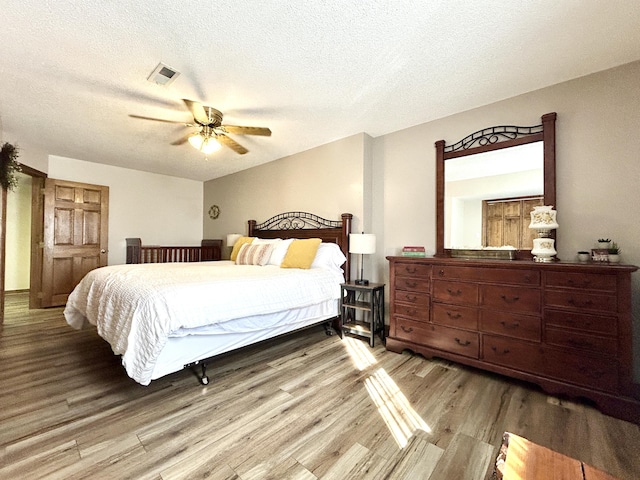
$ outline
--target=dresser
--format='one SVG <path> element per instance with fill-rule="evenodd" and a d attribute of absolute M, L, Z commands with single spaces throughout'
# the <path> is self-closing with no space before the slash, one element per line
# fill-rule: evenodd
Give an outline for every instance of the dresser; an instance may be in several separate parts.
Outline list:
<path fill-rule="evenodd" d="M 423 258 L 387 257 L 390 267 L 390 322 L 386 348 L 397 353 L 407 349 L 428 357 L 439 357 L 538 384 L 549 393 L 590 399 L 605 413 L 640 424 L 640 396 L 632 378 L 631 275 L 638 267 L 622 265 L 562 263 L 537 263 L 530 261 L 476 260 L 448 258 Z"/>

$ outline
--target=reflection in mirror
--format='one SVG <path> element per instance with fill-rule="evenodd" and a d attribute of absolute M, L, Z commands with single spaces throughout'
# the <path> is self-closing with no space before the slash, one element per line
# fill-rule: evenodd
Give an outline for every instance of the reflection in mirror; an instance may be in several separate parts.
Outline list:
<path fill-rule="evenodd" d="M 531 245 L 527 241 L 531 234 L 525 228 L 529 218 L 530 199 L 542 197 L 544 193 L 544 177 L 543 142 L 537 142 L 450 159 L 446 161 L 445 176 L 444 222 L 445 249 L 479 249 L 483 247 L 498 247 L 508 245 L 518 249 L 531 249 Z M 493 235 L 497 240 L 490 240 L 492 231 L 486 208 L 487 202 L 497 205 L 501 199 L 511 199 L 510 204 L 515 204 L 518 208 L 510 207 L 512 221 L 500 226 L 500 230 L 507 229 L 512 230 L 512 235 L 505 234 Z M 513 222 L 514 215 L 521 219 Z M 519 205 L 525 205 L 525 208 L 519 209 Z M 513 199 L 524 199 L 517 202 Z M 541 204 L 534 200 L 533 204 Z"/>

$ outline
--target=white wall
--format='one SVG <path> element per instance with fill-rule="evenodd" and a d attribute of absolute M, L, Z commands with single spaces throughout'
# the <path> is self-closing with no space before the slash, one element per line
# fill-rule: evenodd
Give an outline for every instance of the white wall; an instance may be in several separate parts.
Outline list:
<path fill-rule="evenodd" d="M 206 238 L 221 238 L 225 240 L 228 233 L 247 234 L 247 221 L 251 219 L 261 222 L 277 214 L 289 211 L 300 211 L 312 213 L 331 220 L 339 220 L 342 213 L 352 213 L 354 217 L 354 232 L 364 228 L 364 164 L 371 139 L 368 135 L 359 134 L 237 173 L 209 181 L 204 183 L 204 234 Z M 219 218 L 213 221 L 206 213 L 214 203 L 222 209 Z"/>
<path fill-rule="evenodd" d="M 50 156 L 48 168 L 49 177 L 65 180 L 109 186 L 109 264 L 123 264 L 126 259 L 126 237 L 139 237 L 146 245 L 199 245 L 202 238 L 203 198 L 203 186 L 202 182 L 161 175 L 56 156 Z"/>
<path fill-rule="evenodd" d="M 18 173 L 18 186 L 7 194 L 7 221 L 5 259 L 5 291 L 27 290 L 30 288 L 31 203 L 31 190 L 32 180 L 30 176 Z"/>

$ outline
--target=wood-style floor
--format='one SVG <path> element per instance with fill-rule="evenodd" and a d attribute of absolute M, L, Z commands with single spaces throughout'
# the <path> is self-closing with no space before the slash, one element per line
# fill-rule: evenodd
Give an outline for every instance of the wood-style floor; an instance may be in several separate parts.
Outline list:
<path fill-rule="evenodd" d="M 178 372 L 143 387 L 130 380 L 108 346 L 93 329 L 77 331 L 66 325 L 60 308 L 28 311 L 26 294 L 7 295 L 5 322 L 0 331 L 0 478 L 5 479 L 181 479 L 185 478 L 234 479 L 422 479 L 441 480 L 490 479 L 504 430 L 509 431 L 601 469 L 621 479 L 640 479 L 640 426 L 607 417 L 588 406 L 551 397 L 526 384 L 443 361 L 430 361 L 415 355 L 389 353 L 379 344 L 371 350 L 365 341 L 326 336 L 320 327 L 225 357 L 209 369 L 211 383 L 203 388 L 191 371 Z"/>

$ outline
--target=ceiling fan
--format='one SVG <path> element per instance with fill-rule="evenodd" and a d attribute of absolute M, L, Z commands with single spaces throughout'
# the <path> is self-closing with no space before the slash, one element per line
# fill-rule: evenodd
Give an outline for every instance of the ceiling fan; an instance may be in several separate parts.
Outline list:
<path fill-rule="evenodd" d="M 171 143 L 173 145 L 181 145 L 188 141 L 196 149 L 206 154 L 212 153 L 224 145 L 239 154 L 245 154 L 249 151 L 226 134 L 271 136 L 271 129 L 264 127 L 258 127 L 227 125 L 222 125 L 223 113 L 216 109 L 191 100 L 182 99 L 193 115 L 193 123 L 154 118 L 130 114 L 129 117 L 164 122 L 182 124 L 188 127 L 197 127 L 198 131 L 190 133 Z"/>

